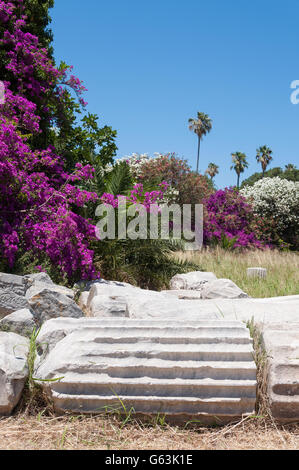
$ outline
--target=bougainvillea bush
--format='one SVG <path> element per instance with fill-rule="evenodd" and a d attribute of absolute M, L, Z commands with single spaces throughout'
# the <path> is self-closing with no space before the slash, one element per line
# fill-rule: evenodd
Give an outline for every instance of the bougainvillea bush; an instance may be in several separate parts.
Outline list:
<path fill-rule="evenodd" d="M 298 182 L 294 182 L 277 177 L 273 178 L 265 178 L 257 182 L 252 186 L 244 188 L 241 192 L 244 197 L 253 204 L 254 212 L 260 216 L 274 221 L 276 237 L 287 243 L 295 249 L 299 249 L 299 186 Z"/>
<path fill-rule="evenodd" d="M 25 253 L 30 253 L 42 270 L 42 262 L 49 262 L 59 270 L 62 277 L 66 277 L 70 280 L 77 278 L 91 278 L 97 275 L 93 266 L 93 253 L 88 248 L 89 242 L 95 235 L 94 226 L 72 210 L 74 206 L 81 207 L 89 202 L 98 199 L 96 194 L 80 190 L 75 184 L 78 180 L 91 178 L 94 170 L 88 166 L 84 167 L 78 163 L 76 170 L 73 174 L 67 174 L 64 170 L 63 162 L 53 148 L 32 152 L 28 144 L 28 137 L 21 134 L 20 130 L 38 132 L 38 119 L 33 115 L 29 125 L 25 124 L 28 117 L 35 110 L 31 103 L 22 98 L 21 103 L 25 110 L 19 108 L 19 100 L 17 96 L 14 110 L 16 114 L 13 119 L 5 114 L 5 105 L 0 106 L 0 210 L 1 214 L 0 225 L 0 249 L 1 255 L 8 268 L 12 269 L 17 259 Z M 11 102 L 13 97 L 8 93 Z"/>
<path fill-rule="evenodd" d="M 84 88 L 80 81 L 73 76 L 67 79 L 65 70 L 57 70 L 47 54 L 47 50 L 39 47 L 38 38 L 22 30 L 26 25 L 26 18 L 22 13 L 23 2 L 20 0 L 12 2 L 0 2 L 0 21 L 4 32 L 0 40 L 0 46 L 5 48 L 8 60 L 6 66 L 11 76 L 11 82 L 5 81 L 5 103 L 0 105 L 0 259 L 1 269 L 14 270 L 23 257 L 26 257 L 27 263 L 39 270 L 50 267 L 59 279 L 70 281 L 95 278 L 99 276 L 93 264 L 93 251 L 88 247 L 95 236 L 95 228 L 90 222 L 79 215 L 79 208 L 97 199 L 97 194 L 78 189 L 78 183 L 93 177 L 93 168 L 77 163 L 73 173 L 66 173 L 63 159 L 57 155 L 53 147 L 33 151 L 30 144 L 34 136 L 40 133 L 40 117 L 37 113 L 37 105 L 27 97 L 43 99 L 53 94 L 57 99 L 64 96 L 63 86 L 72 87 L 79 97 Z M 3 28 L 10 20 L 9 29 Z M 47 114 L 46 105 L 43 111 Z"/>
<path fill-rule="evenodd" d="M 255 214 L 252 206 L 239 192 L 236 188 L 225 188 L 227 189 L 217 191 L 204 201 L 204 243 L 207 245 L 215 245 L 219 244 L 228 249 L 240 248 L 257 248 L 270 247 L 272 243 L 271 234 L 271 222 Z"/>

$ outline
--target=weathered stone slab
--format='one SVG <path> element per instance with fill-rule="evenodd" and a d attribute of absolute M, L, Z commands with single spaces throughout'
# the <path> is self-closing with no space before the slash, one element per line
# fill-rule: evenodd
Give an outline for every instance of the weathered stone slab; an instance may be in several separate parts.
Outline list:
<path fill-rule="evenodd" d="M 20 276 L 9 274 L 4 273 L 0 273 L 0 319 L 9 314 L 20 309 L 28 308 L 28 304 L 25 298 L 25 286 L 23 282 L 23 278 Z"/>
<path fill-rule="evenodd" d="M 0 415 L 5 416 L 10 415 L 13 410 L 18 403 L 20 399 L 28 373 L 27 362 L 27 357 L 29 346 L 29 340 L 14 333 L 10 333 L 0 332 Z"/>
<path fill-rule="evenodd" d="M 137 414 L 160 413 L 170 416 L 186 415 L 195 419 L 206 419 L 210 422 L 232 420 L 254 412 L 256 396 L 256 369 L 253 359 L 252 341 L 245 326 L 238 322 L 192 322 L 184 321 L 171 323 L 167 321 L 112 319 L 93 320 L 93 327 L 80 328 L 59 341 L 44 361 L 40 362 L 35 376 L 42 380 L 62 379 L 58 382 L 41 382 L 51 397 L 58 412 L 98 413 L 108 406 L 119 405 L 118 396 L 129 409 L 133 407 Z"/>
<path fill-rule="evenodd" d="M 166 295 L 159 293 L 158 296 L 146 295 L 132 296 L 128 296 L 127 299 L 129 313 L 129 317 L 133 319 L 151 319 L 168 318 L 170 322 L 184 319 L 193 320 L 212 320 L 218 318 L 218 310 L 214 305 L 210 305 L 208 309 L 200 300 L 182 300 Z"/>
<path fill-rule="evenodd" d="M 110 296 L 121 296 L 125 297 L 138 295 L 147 295 L 152 291 L 146 291 L 139 288 L 133 286 L 127 283 L 123 283 L 110 281 L 101 280 L 103 281 L 98 281 L 92 284 L 89 294 L 87 302 L 87 308 L 89 309 L 92 301 L 94 297 L 101 295 Z M 159 295 L 159 292 L 153 292 L 154 295 Z"/>
<path fill-rule="evenodd" d="M 299 296 L 294 296 L 264 299 L 245 298 L 243 299 L 225 299 L 201 300 L 179 300 L 168 295 L 164 294 L 158 298 L 142 296 L 127 298 L 130 318 L 140 319 L 159 318 L 169 318 L 169 321 L 180 320 L 184 318 L 187 320 L 211 320 L 215 319 L 224 320 L 238 320 L 246 323 L 253 318 L 256 324 L 260 326 L 280 322 L 283 317 L 284 323 L 296 322 L 299 321 Z"/>
<path fill-rule="evenodd" d="M 6 289 L 0 289 L 0 318 L 2 318 L 18 310 L 23 309 L 29 308 L 29 306 L 28 302 L 25 297 L 26 296 L 21 296 L 17 294 L 12 290 L 8 288 Z"/>
<path fill-rule="evenodd" d="M 165 295 L 174 297 L 181 300 L 200 300 L 201 298 L 201 291 L 193 290 L 165 290 L 160 292 Z"/>
<path fill-rule="evenodd" d="M 63 317 L 81 318 L 84 315 L 82 311 L 79 307 L 74 300 L 59 292 L 50 288 L 43 288 L 32 296 L 28 301 L 30 308 L 34 314 L 36 320 L 41 324 L 48 320 L 52 318 Z"/>
<path fill-rule="evenodd" d="M 73 332 L 79 329 L 87 327 L 90 328 L 95 328 L 101 323 L 105 324 L 106 319 L 98 320 L 100 319 L 83 317 L 78 319 L 65 317 L 61 317 L 47 320 L 42 326 L 39 334 L 37 338 L 37 343 L 40 353 L 40 355 L 44 357 L 47 354 L 55 347 L 57 343 L 63 339 L 68 335 Z"/>
<path fill-rule="evenodd" d="M 263 336 L 264 346 L 266 350 L 268 359 L 268 390 L 270 406 L 273 417 L 277 420 L 285 422 L 299 421 L 299 323 L 291 323 L 287 325 L 283 321 L 279 324 L 275 324 L 264 327 Z"/>
<path fill-rule="evenodd" d="M 54 284 L 52 280 L 48 274 L 44 272 L 40 272 L 42 273 L 35 273 L 23 276 L 23 281 L 26 287 L 27 291 L 33 284 L 37 283 L 41 283 L 49 285 L 53 285 Z"/>
<path fill-rule="evenodd" d="M 173 277 L 170 282 L 170 288 L 173 290 L 197 290 L 201 291 L 204 285 L 209 282 L 216 280 L 217 278 L 214 273 L 197 271 L 198 272 L 192 272 L 184 274 L 179 274 Z"/>
<path fill-rule="evenodd" d="M 0 290 L 4 290 L 4 291 L 8 290 L 20 296 L 24 296 L 25 294 L 25 285 L 24 285 L 22 276 L 4 273 L 0 273 Z"/>
<path fill-rule="evenodd" d="M 219 279 L 215 281 L 209 282 L 203 287 L 202 292 L 202 299 L 206 300 L 207 299 L 218 299 L 216 298 L 233 299 L 248 298 L 248 294 L 244 293 L 234 282 L 228 279 Z"/>
<path fill-rule="evenodd" d="M 92 299 L 90 306 L 90 317 L 129 317 L 128 305 L 125 297 L 120 296 L 116 296 L 98 295 Z"/>
<path fill-rule="evenodd" d="M 89 291 L 83 291 L 80 295 L 78 302 L 79 307 L 84 311 L 88 310 L 87 309 L 87 304 L 89 295 Z"/>
<path fill-rule="evenodd" d="M 248 268 L 247 271 L 247 277 L 250 278 L 260 278 L 265 279 L 267 276 L 267 269 L 258 267 L 254 267 L 256 268 Z"/>
<path fill-rule="evenodd" d="M 15 312 L 7 316 L 0 321 L 0 331 L 4 331 L 11 332 L 18 334 L 22 336 L 31 336 L 33 329 L 37 326 L 33 315 L 29 309 L 24 309 Z"/>
<path fill-rule="evenodd" d="M 53 283 L 52 284 L 36 281 L 35 281 L 33 285 L 26 291 L 26 299 L 29 299 L 37 294 L 42 290 L 45 289 L 54 293 L 58 293 L 63 294 L 68 297 L 74 300 L 75 294 L 73 290 L 63 286 L 57 285 Z"/>
<path fill-rule="evenodd" d="M 208 315 L 213 312 L 218 312 L 217 315 L 218 319 L 237 320 L 246 322 L 253 319 L 256 324 L 262 328 L 265 325 L 270 325 L 276 322 L 282 324 L 282 319 L 285 324 L 291 323 L 299 321 L 299 296 L 290 296 L 286 297 L 257 299 L 252 298 L 244 299 L 223 299 L 205 300 L 193 301 L 196 303 L 198 310 Z"/>

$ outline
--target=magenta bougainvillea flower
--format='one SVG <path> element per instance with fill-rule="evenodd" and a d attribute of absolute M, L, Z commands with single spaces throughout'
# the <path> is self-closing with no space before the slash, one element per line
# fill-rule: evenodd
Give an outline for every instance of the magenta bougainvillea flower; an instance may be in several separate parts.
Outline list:
<path fill-rule="evenodd" d="M 239 192 L 236 188 L 224 188 L 226 189 L 217 191 L 204 201 L 205 212 L 204 223 L 204 240 L 205 244 L 220 243 L 225 240 L 232 243 L 232 248 L 258 248 L 269 247 L 271 242 L 268 236 L 257 229 L 257 225 L 263 226 L 265 221 L 255 215 L 252 205 Z"/>
<path fill-rule="evenodd" d="M 5 30 L 0 42 L 7 52 L 8 62 L 6 68 L 11 72 L 18 92 L 12 92 L 9 82 L 5 82 L 5 103 L 0 105 L 0 257 L 5 260 L 9 268 L 13 268 L 15 262 L 19 254 L 29 252 L 38 260 L 45 260 L 56 268 L 62 276 L 70 280 L 81 278 L 90 279 L 100 277 L 93 264 L 93 252 L 90 248 L 90 243 L 95 237 L 95 228 L 90 222 L 74 212 L 74 207 L 82 207 L 91 201 L 96 201 L 98 197 L 95 193 L 88 192 L 78 188 L 76 183 L 93 177 L 94 170 L 88 165 L 77 164 L 74 173 L 68 174 L 65 170 L 64 160 L 58 155 L 53 147 L 32 151 L 29 144 L 30 135 L 39 134 L 40 117 L 36 113 L 36 105 L 28 97 L 34 98 L 54 91 L 58 96 L 63 93 L 63 85 L 72 87 L 79 97 L 85 89 L 79 79 L 72 75 L 68 77 L 71 67 L 60 70 L 56 69 L 47 52 L 39 46 L 38 38 L 23 30 L 26 25 L 26 16 L 13 16 L 17 5 L 18 11 L 22 10 L 22 0 L 13 2 L 0 2 L 0 21 L 3 26 L 12 19 L 13 29 Z M 36 269 L 43 270 L 42 263 L 37 263 Z"/>

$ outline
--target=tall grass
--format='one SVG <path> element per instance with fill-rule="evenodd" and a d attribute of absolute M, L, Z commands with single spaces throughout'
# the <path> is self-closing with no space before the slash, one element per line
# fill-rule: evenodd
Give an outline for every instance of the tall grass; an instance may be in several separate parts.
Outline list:
<path fill-rule="evenodd" d="M 191 252 L 175 254 L 182 260 L 187 260 L 200 265 L 204 271 L 213 271 L 218 278 L 228 278 L 235 282 L 238 286 L 252 297 L 257 298 L 261 298 L 292 295 L 299 295 L 299 253 L 270 250 L 263 251 L 259 250 L 248 251 L 241 253 L 226 251 L 218 247 L 214 249 L 206 249 L 200 252 Z M 247 279 L 247 268 L 251 267 L 262 267 L 267 268 L 268 274 L 266 279 Z"/>

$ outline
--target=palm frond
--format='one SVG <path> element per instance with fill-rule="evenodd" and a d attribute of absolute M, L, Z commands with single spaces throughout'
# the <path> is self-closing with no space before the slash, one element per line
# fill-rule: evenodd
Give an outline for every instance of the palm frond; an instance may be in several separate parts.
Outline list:
<path fill-rule="evenodd" d="M 129 190 L 133 188 L 133 182 L 129 167 L 127 163 L 121 162 L 115 166 L 111 172 L 106 176 L 105 185 L 105 192 L 110 193 L 116 195 L 122 194 L 126 194 Z"/>

